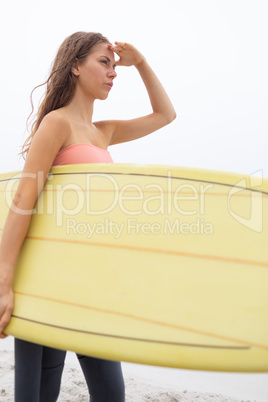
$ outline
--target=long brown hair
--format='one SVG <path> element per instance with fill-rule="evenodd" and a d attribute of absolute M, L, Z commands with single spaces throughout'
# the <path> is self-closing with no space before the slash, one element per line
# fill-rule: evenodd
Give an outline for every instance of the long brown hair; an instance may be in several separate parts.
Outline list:
<path fill-rule="evenodd" d="M 76 32 L 65 39 L 58 51 L 52 66 L 49 77 L 46 82 L 34 88 L 31 94 L 31 99 L 32 111 L 29 117 L 32 115 L 34 109 L 33 105 L 32 96 L 34 90 L 43 85 L 47 85 L 43 101 L 41 102 L 34 120 L 31 126 L 31 133 L 25 141 L 22 147 L 21 155 L 25 156 L 28 153 L 33 137 L 38 129 L 41 122 L 45 115 L 51 111 L 67 105 L 72 99 L 76 85 L 76 77 L 71 70 L 76 60 L 77 60 L 81 63 L 86 59 L 92 48 L 95 44 L 102 42 L 110 43 L 106 37 L 99 33 L 87 32 Z"/>

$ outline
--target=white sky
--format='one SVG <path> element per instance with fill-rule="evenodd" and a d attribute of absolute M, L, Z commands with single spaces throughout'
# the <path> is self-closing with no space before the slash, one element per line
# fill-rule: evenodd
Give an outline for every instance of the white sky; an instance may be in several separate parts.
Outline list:
<path fill-rule="evenodd" d="M 33 87 L 45 81 L 51 64 L 59 46 L 66 36 L 80 30 L 101 32 L 113 42 L 117 40 L 133 43 L 144 54 L 164 85 L 176 109 L 177 119 L 170 125 L 143 139 L 111 147 L 110 151 L 115 162 L 123 163 L 164 164 L 238 172 L 250 174 L 262 169 L 264 177 L 268 177 L 267 139 L 268 129 L 268 54 L 267 50 L 268 28 L 268 0 L 137 0 L 130 2 L 119 0 L 86 1 L 50 0 L 17 0 L 5 3 L 1 8 L 1 109 L 0 127 L 1 133 L 0 162 L 0 172 L 22 169 L 23 164 L 16 154 L 25 138 L 25 123 L 30 111 L 29 95 Z M 135 68 L 117 67 L 118 77 L 107 101 L 95 103 L 95 120 L 111 118 L 130 118 L 139 116 L 150 112 L 150 105 L 144 88 Z M 42 94 L 38 92 L 36 99 Z"/>

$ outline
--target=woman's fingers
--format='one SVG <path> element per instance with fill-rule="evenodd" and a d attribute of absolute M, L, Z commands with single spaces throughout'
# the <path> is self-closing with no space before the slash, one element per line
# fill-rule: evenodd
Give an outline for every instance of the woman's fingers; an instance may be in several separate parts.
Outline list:
<path fill-rule="evenodd" d="M 132 45 L 125 42 L 119 42 L 115 41 L 115 46 L 109 45 L 109 48 L 117 54 L 120 58 L 120 59 L 116 61 L 116 65 L 119 66 L 125 66 L 138 65 L 144 58 L 140 52 Z"/>
<path fill-rule="evenodd" d="M 124 49 L 128 44 L 125 42 L 117 42 L 116 40 L 115 44 L 118 46 L 123 48 Z"/>
<path fill-rule="evenodd" d="M 109 45 L 109 48 L 117 54 L 119 55 L 119 54 L 125 50 L 126 50 L 126 44 L 119 42 L 115 42 L 115 46 Z"/>
<path fill-rule="evenodd" d="M 10 313 L 8 310 L 6 311 L 5 312 L 1 318 L 0 323 L 0 338 L 2 339 L 6 337 L 7 336 L 3 333 L 4 329 L 8 323 L 10 319 L 11 315 L 11 311 Z"/>
<path fill-rule="evenodd" d="M 0 321 L 0 339 L 2 339 L 6 337 L 7 335 L 3 333 L 4 329 L 9 322 L 10 320 L 13 309 L 13 293 L 11 290 L 11 292 L 8 296 L 6 301 L 5 299 L 5 305 Z"/>

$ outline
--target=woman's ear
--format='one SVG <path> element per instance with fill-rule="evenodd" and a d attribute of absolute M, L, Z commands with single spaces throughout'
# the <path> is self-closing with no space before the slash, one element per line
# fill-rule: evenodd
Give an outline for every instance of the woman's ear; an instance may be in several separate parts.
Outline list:
<path fill-rule="evenodd" d="M 76 58 L 72 66 L 71 71 L 75 76 L 79 76 L 80 75 L 79 66 L 79 62 L 77 58 Z"/>

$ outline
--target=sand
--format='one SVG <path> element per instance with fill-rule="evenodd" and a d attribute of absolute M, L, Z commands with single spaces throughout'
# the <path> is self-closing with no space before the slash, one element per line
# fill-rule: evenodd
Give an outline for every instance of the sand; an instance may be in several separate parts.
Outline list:
<path fill-rule="evenodd" d="M 268 374 L 254 374 L 216 373 L 197 371 L 173 369 L 145 366 L 127 363 L 122 363 L 126 386 L 126 402 L 192 402 L 268 402 Z M 68 353 L 63 376 L 59 402 L 84 402 L 89 400 L 86 385 L 76 357 L 74 353 Z M 13 389 L 14 377 L 14 364 L 13 341 L 12 336 L 0 341 L 0 402 L 9 402 L 14 401 L 14 393 Z"/>

